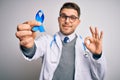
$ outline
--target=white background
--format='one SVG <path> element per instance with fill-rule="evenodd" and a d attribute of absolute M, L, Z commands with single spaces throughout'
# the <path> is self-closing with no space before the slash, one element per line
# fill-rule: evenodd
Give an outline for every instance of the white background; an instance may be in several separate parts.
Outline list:
<path fill-rule="evenodd" d="M 29 20 L 33 20 L 36 13 L 39 9 L 42 9 L 45 14 L 45 19 L 44 23 L 45 29 L 48 33 L 53 35 L 55 33 L 59 30 L 57 18 L 58 18 L 59 10 L 62 5 L 66 0 L 5 0 L 0 0 L 0 80 L 38 80 L 39 78 L 41 64 L 41 60 L 39 59 L 35 61 L 30 62 L 25 60 L 23 57 L 21 52 L 19 48 L 19 41 L 15 36 L 16 29 L 17 25 L 24 22 L 25 21 Z M 104 31 L 103 47 L 103 51 L 106 57 L 107 63 L 107 71 L 106 80 L 120 80 L 120 49 L 119 44 L 120 46 L 119 40 L 120 42 L 120 36 L 119 32 L 120 28 L 120 1 L 118 0 L 67 0 L 68 1 L 73 1 L 77 3 L 80 6 L 81 10 L 81 23 L 78 28 L 77 31 L 78 32 L 85 38 L 86 36 L 91 35 L 89 30 L 89 26 L 97 26 L 99 29 Z"/>

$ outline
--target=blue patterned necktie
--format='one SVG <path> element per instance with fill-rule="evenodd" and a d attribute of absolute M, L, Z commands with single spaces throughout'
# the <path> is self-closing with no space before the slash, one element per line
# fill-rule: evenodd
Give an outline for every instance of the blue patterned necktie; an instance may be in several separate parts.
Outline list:
<path fill-rule="evenodd" d="M 68 43 L 66 42 L 70 39 L 67 37 L 64 38 L 64 43 Z"/>

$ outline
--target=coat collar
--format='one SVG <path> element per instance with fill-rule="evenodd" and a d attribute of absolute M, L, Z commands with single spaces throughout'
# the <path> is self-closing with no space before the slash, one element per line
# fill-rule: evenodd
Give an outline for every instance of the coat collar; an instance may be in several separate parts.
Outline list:
<path fill-rule="evenodd" d="M 57 45 L 60 49 L 61 51 L 62 47 L 62 42 L 61 37 L 58 31 L 55 35 L 54 33 L 54 39 L 53 39 L 56 43 Z M 81 44 L 82 45 L 82 49 L 85 50 L 86 50 L 86 48 L 84 44 L 84 41 L 81 36 L 76 33 L 75 34 L 77 37 L 76 44 Z"/>

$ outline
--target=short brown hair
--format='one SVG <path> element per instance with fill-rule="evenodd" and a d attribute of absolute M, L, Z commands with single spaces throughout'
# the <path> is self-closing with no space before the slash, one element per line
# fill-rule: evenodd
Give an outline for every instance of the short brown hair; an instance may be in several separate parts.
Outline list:
<path fill-rule="evenodd" d="M 71 2 L 67 2 L 65 3 L 64 3 L 60 10 L 60 14 L 61 12 L 64 8 L 73 9 L 77 11 L 78 15 L 79 18 L 81 13 L 80 11 L 80 7 L 75 3 Z"/>

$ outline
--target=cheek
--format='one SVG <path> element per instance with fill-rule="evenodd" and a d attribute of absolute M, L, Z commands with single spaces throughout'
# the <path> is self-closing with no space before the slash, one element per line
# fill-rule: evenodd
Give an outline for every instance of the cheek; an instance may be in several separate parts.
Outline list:
<path fill-rule="evenodd" d="M 76 22 L 78 23 L 74 24 L 74 29 L 76 29 L 78 27 L 80 22 Z"/>
<path fill-rule="evenodd" d="M 74 31 L 77 27 L 77 24 L 74 28 Z"/>
<path fill-rule="evenodd" d="M 62 24 L 59 18 L 58 17 L 59 28 Z"/>
<path fill-rule="evenodd" d="M 76 30 L 74 29 L 76 29 L 78 25 L 77 26 L 76 24 L 72 26 L 72 29 Z"/>

